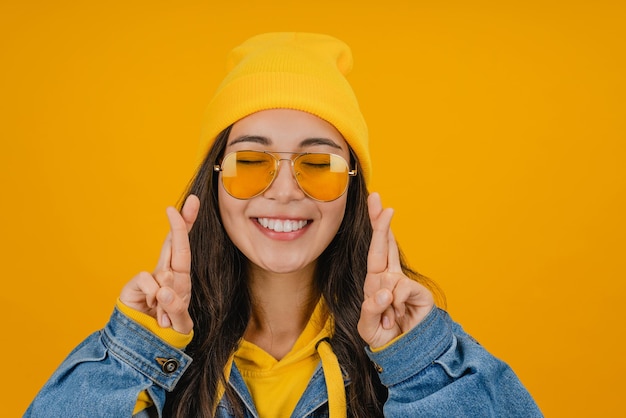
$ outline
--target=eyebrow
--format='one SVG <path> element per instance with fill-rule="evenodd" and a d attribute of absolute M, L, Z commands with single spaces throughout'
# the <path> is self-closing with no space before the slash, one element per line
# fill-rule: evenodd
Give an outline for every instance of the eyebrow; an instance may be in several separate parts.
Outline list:
<path fill-rule="evenodd" d="M 316 137 L 311 138 L 307 138 L 300 142 L 299 147 L 303 148 L 308 146 L 323 145 L 329 146 L 336 149 L 342 149 L 342 147 L 335 142 L 328 138 Z M 264 145 L 271 145 L 272 141 L 267 137 L 261 136 L 243 135 L 232 140 L 228 145 L 231 146 L 235 144 L 246 142 L 250 142 L 259 144 Z"/>

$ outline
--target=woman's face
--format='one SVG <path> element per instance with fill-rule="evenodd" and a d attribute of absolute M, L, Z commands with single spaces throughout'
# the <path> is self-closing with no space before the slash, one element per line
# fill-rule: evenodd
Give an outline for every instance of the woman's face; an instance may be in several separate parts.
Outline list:
<path fill-rule="evenodd" d="M 330 202 L 322 202 L 314 200 L 305 195 L 296 182 L 289 160 L 282 160 L 274 182 L 265 192 L 253 198 L 245 200 L 236 199 L 225 191 L 221 181 L 218 194 L 220 211 L 224 227 L 232 241 L 253 264 L 268 272 L 283 273 L 296 272 L 312 266 L 337 233 L 345 212 L 347 193 Z M 283 109 L 273 109 L 258 112 L 241 119 L 232 126 L 225 150 L 225 155 L 233 151 L 250 150 L 281 152 L 320 152 L 337 154 L 350 161 L 347 143 L 333 125 L 311 114 L 302 111 Z M 289 159 L 290 155 L 285 154 L 281 158 Z"/>

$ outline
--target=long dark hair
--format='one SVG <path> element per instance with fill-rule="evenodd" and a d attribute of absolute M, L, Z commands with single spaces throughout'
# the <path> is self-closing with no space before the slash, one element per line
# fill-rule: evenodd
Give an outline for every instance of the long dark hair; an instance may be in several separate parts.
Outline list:
<path fill-rule="evenodd" d="M 224 368 L 231 356 L 235 352 L 247 326 L 251 310 L 250 295 L 247 283 L 247 260 L 232 242 L 222 226 L 217 199 L 218 177 L 213 167 L 222 157 L 230 131 L 229 127 L 219 135 L 191 183 L 185 195 L 196 194 L 201 202 L 198 217 L 189 235 L 192 252 L 192 293 L 189 310 L 194 323 L 194 338 L 186 350 L 193 361 L 174 391 L 168 395 L 165 408 L 165 416 L 182 417 L 212 417 L 218 402 L 218 388 L 222 386 L 236 416 L 243 416 L 242 406 L 224 375 Z M 362 418 L 382 416 L 382 406 L 387 396 L 387 389 L 383 387 L 375 370 L 364 350 L 365 344 L 357 330 L 363 296 L 363 286 L 367 268 L 367 255 L 372 233 L 367 206 L 367 189 L 362 176 L 358 175 L 350 181 L 346 210 L 343 221 L 335 237 L 318 259 L 315 280 L 316 289 L 324 298 L 328 309 L 333 318 L 335 327 L 331 345 L 342 367 L 351 379 L 347 392 L 348 416 Z M 405 272 L 432 289 L 437 287 L 426 278 L 408 268 L 401 254 L 401 263 Z M 352 163 L 359 169 L 358 161 L 352 156 Z"/>

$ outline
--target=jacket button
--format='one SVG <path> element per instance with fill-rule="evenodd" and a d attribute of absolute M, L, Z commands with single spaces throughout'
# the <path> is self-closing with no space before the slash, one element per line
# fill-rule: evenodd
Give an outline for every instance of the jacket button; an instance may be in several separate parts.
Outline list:
<path fill-rule="evenodd" d="M 173 373 L 177 370 L 179 366 L 179 362 L 175 359 L 156 358 L 157 362 L 161 365 L 161 368 L 164 373 L 169 374 Z"/>

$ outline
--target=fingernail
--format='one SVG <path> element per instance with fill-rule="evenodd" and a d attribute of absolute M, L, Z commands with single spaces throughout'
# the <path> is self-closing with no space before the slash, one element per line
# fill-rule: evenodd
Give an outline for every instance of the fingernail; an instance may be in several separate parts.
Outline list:
<path fill-rule="evenodd" d="M 170 327 L 171 326 L 171 322 L 168 315 L 165 313 L 164 312 L 161 316 L 161 320 L 160 323 L 161 327 L 166 328 Z"/>
<path fill-rule="evenodd" d="M 383 328 L 388 329 L 390 328 L 390 321 L 388 317 L 387 316 L 383 316 L 382 323 L 383 321 Z"/>

